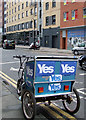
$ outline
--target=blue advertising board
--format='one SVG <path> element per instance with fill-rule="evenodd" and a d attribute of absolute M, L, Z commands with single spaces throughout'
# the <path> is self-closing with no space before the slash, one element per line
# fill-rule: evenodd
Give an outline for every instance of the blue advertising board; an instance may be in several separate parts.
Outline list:
<path fill-rule="evenodd" d="M 60 66 L 61 70 L 61 74 L 63 75 L 67 75 L 76 74 L 76 70 L 77 62 L 69 61 L 65 62 L 61 62 Z"/>
<path fill-rule="evenodd" d="M 55 62 L 45 61 L 40 61 L 38 62 L 37 63 L 37 74 L 35 75 L 40 76 L 47 76 L 51 74 L 54 74 L 55 72 Z"/>

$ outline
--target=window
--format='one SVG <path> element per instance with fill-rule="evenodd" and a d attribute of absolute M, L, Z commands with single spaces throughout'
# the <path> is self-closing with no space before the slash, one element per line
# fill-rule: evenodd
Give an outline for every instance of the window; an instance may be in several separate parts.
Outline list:
<path fill-rule="evenodd" d="M 72 0 L 72 3 L 76 2 L 76 0 Z"/>
<path fill-rule="evenodd" d="M 8 22 L 8 18 L 6 22 L 7 24 Z"/>
<path fill-rule="evenodd" d="M 6 9 L 8 9 L 8 4 L 7 7 Z"/>
<path fill-rule="evenodd" d="M 22 5 L 22 9 L 24 9 L 24 2 Z"/>
<path fill-rule="evenodd" d="M 15 4 L 16 4 L 16 0 L 15 0 Z"/>
<path fill-rule="evenodd" d="M 20 19 L 20 14 L 18 14 L 18 19 Z"/>
<path fill-rule="evenodd" d="M 49 2 L 47 2 L 46 5 L 46 10 L 50 9 L 49 8 Z"/>
<path fill-rule="evenodd" d="M 15 8 L 15 13 L 16 11 L 16 6 Z"/>
<path fill-rule="evenodd" d="M 42 14 L 41 15 L 42 10 L 40 10 L 39 18 L 41 18 Z"/>
<path fill-rule="evenodd" d="M 67 21 L 68 19 L 68 14 L 70 13 L 66 12 L 64 14 L 64 21 Z"/>
<path fill-rule="evenodd" d="M 28 1 L 26 1 L 26 7 L 28 7 Z"/>
<path fill-rule="evenodd" d="M 9 15 L 11 15 L 11 9 L 9 12 Z"/>
<path fill-rule="evenodd" d="M 86 18 L 86 8 L 84 8 L 83 11 L 83 18 Z"/>
<path fill-rule="evenodd" d="M 19 23 L 18 25 L 18 30 L 22 29 L 21 28 L 21 25 Z"/>
<path fill-rule="evenodd" d="M 24 18 L 24 11 L 22 14 L 22 18 Z"/>
<path fill-rule="evenodd" d="M 49 24 L 49 16 L 47 16 L 46 19 L 46 26 L 50 25 Z"/>
<path fill-rule="evenodd" d="M 73 20 L 77 19 L 78 15 L 78 10 L 73 10 L 72 13 L 72 20 Z"/>
<path fill-rule="evenodd" d="M 12 16 L 12 21 L 13 23 L 13 19 L 14 19 Z"/>
<path fill-rule="evenodd" d="M 56 15 L 53 15 L 52 18 L 52 23 L 53 25 L 56 24 Z"/>
<path fill-rule="evenodd" d="M 39 27 L 39 31 L 41 34 L 41 24 Z"/>
<path fill-rule="evenodd" d="M 20 4 L 18 7 L 18 11 L 20 11 Z"/>
<path fill-rule="evenodd" d="M 64 0 L 64 5 L 67 5 L 68 4 L 68 0 Z"/>
<path fill-rule="evenodd" d="M 30 24 L 30 28 L 34 27 L 33 26 L 33 21 L 31 21 Z"/>
<path fill-rule="evenodd" d="M 37 8 L 35 8 L 35 17 L 37 14 Z"/>
<path fill-rule="evenodd" d="M 12 5 L 13 7 L 13 3 L 12 1 Z"/>
<path fill-rule="evenodd" d="M 36 29 L 37 25 L 37 20 L 34 20 L 34 26 Z"/>
<path fill-rule="evenodd" d="M 56 0 L 52 0 L 52 7 L 56 7 Z"/>
<path fill-rule="evenodd" d="M 12 10 L 12 15 L 13 13 L 13 8 Z"/>
<path fill-rule="evenodd" d="M 15 16 L 15 22 L 16 20 L 16 14 Z"/>
<path fill-rule="evenodd" d="M 29 23 L 27 21 L 26 25 L 26 29 L 30 28 L 29 27 Z"/>
<path fill-rule="evenodd" d="M 8 11 L 6 15 L 8 16 Z"/>
<path fill-rule="evenodd" d="M 28 11 L 26 11 L 26 17 L 28 17 Z"/>
<path fill-rule="evenodd" d="M 20 2 L 20 0 L 17 1 Z"/>
<path fill-rule="evenodd" d="M 32 16 L 33 14 L 33 10 L 32 8 L 30 13 L 31 13 Z"/>
<path fill-rule="evenodd" d="M 22 29 L 24 29 L 24 23 L 22 23 Z"/>

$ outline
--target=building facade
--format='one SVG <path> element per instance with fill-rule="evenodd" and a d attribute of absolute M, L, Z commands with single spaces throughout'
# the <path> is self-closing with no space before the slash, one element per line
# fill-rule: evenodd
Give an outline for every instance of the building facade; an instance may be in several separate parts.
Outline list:
<path fill-rule="evenodd" d="M 6 39 L 6 0 L 3 0 L 2 5 L 2 40 Z"/>
<path fill-rule="evenodd" d="M 38 19 L 37 21 L 38 17 L 37 18 L 38 14 L 38 5 L 36 1 L 37 0 L 31 1 L 33 0 L 29 1 L 28 0 L 22 1 L 18 0 L 14 1 L 11 0 L 7 2 L 7 10 L 6 25 L 7 33 L 6 31 L 7 37 L 7 39 L 15 39 L 17 45 L 18 44 L 20 43 L 25 45 L 26 44 L 30 45 L 34 40 L 34 38 L 36 42 L 37 36 L 37 29 Z"/>
<path fill-rule="evenodd" d="M 60 44 L 60 2 L 58 2 L 55 0 L 47 0 L 49 1 L 43 0 L 33 0 L 27 1 L 29 0 L 22 1 L 18 0 L 14 1 L 11 0 L 7 2 L 7 8 L 6 13 L 7 11 L 6 22 L 6 33 L 7 39 L 15 39 L 17 44 L 21 43 L 30 45 L 34 40 L 35 38 L 35 41 L 39 41 L 41 46 L 57 48 L 59 48 Z"/>
<path fill-rule="evenodd" d="M 43 37 L 42 44 L 44 47 L 59 48 L 60 44 L 60 31 L 59 33 L 60 27 L 60 2 L 55 0 L 44 0 L 43 5 Z"/>
<path fill-rule="evenodd" d="M 86 1 L 84 0 L 83 1 L 79 0 L 75 1 L 77 0 L 69 0 L 71 1 L 66 0 L 62 0 L 61 4 L 60 21 L 61 21 L 60 26 L 60 48 L 63 49 L 72 49 L 72 47 L 81 45 L 86 39 L 86 21 L 85 23 L 86 19 Z"/>
<path fill-rule="evenodd" d="M 0 1 L 0 43 L 2 39 L 2 1 Z"/>

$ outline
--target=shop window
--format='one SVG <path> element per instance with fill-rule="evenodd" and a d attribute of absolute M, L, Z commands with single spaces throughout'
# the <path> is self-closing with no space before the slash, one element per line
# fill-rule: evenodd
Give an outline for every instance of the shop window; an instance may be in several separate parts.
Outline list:
<path fill-rule="evenodd" d="M 53 15 L 52 18 L 52 24 L 55 25 L 56 23 L 56 15 Z"/>
<path fill-rule="evenodd" d="M 66 12 L 64 14 L 64 21 L 67 21 L 69 19 L 68 16 L 68 14 L 70 13 Z"/>
<path fill-rule="evenodd" d="M 56 0 L 52 0 L 52 8 L 55 7 L 56 7 Z"/>
<path fill-rule="evenodd" d="M 46 5 L 46 10 L 50 9 L 49 8 L 49 2 L 47 2 Z"/>
<path fill-rule="evenodd" d="M 18 30 L 22 29 L 21 28 L 21 25 L 19 23 L 18 25 Z"/>
<path fill-rule="evenodd" d="M 78 10 L 73 10 L 72 13 L 72 20 L 73 20 L 77 19 L 78 15 Z"/>
<path fill-rule="evenodd" d="M 83 18 L 86 18 L 86 8 L 84 8 L 83 11 Z"/>
<path fill-rule="evenodd" d="M 47 16 L 46 19 L 46 26 L 50 25 L 49 24 L 49 16 Z"/>
<path fill-rule="evenodd" d="M 64 5 L 67 5 L 68 4 L 68 0 L 64 0 Z"/>

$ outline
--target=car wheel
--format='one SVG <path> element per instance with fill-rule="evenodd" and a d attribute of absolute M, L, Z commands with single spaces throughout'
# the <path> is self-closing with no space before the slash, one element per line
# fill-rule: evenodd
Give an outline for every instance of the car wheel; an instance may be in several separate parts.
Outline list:
<path fill-rule="evenodd" d="M 79 53 L 76 49 L 74 52 L 74 55 L 79 55 Z"/>
<path fill-rule="evenodd" d="M 82 69 L 85 70 L 86 70 L 86 63 L 85 59 L 82 63 Z"/>

